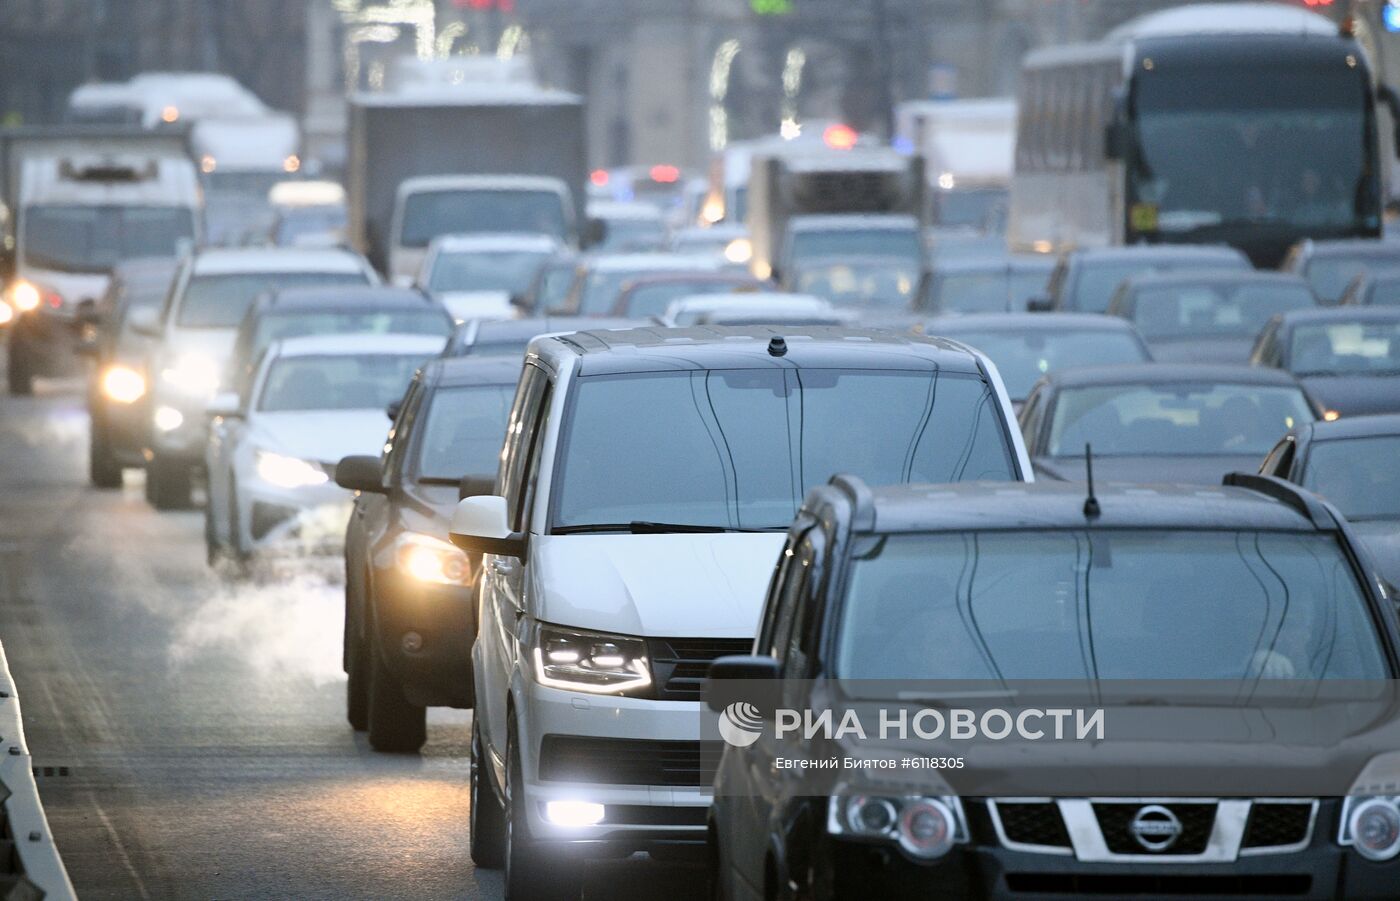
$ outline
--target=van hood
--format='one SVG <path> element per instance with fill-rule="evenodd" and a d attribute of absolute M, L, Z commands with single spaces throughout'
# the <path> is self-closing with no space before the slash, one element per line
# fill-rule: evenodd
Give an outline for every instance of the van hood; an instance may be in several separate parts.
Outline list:
<path fill-rule="evenodd" d="M 255 447 L 290 456 L 335 466 L 342 457 L 352 455 L 379 455 L 389 430 L 383 409 L 330 411 L 295 411 L 253 414 L 249 439 Z"/>
<path fill-rule="evenodd" d="M 705 534 L 532 536 L 529 596 L 533 614 L 542 622 L 644 637 L 749 638 L 756 634 L 768 585 L 786 537 L 786 532 Z"/>

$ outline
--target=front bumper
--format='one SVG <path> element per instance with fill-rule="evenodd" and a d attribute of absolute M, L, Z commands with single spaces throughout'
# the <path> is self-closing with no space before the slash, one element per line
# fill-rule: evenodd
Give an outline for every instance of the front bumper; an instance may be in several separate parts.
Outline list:
<path fill-rule="evenodd" d="M 557 690 L 529 682 L 525 688 L 522 708 L 517 708 L 526 810 L 531 835 L 535 840 L 577 847 L 572 850 L 591 856 L 614 856 L 638 851 L 687 853 L 677 845 L 693 845 L 697 854 L 705 836 L 706 816 L 712 795 L 709 779 L 678 779 L 679 784 L 617 784 L 571 780 L 557 768 L 541 773 L 541 752 L 548 738 L 551 744 L 573 740 L 633 741 L 654 749 L 688 747 L 699 743 L 701 710 L 699 702 L 666 701 L 598 695 Z M 581 800 L 604 804 L 605 820 L 594 826 L 558 826 L 545 817 L 545 803 L 554 800 Z"/>
<path fill-rule="evenodd" d="M 238 546 L 241 551 L 269 559 L 281 558 L 338 557 L 343 553 L 345 533 L 352 507 L 352 499 L 348 492 L 333 483 L 290 489 L 272 485 L 252 475 L 237 482 L 237 496 L 232 499 L 237 506 Z"/>
<path fill-rule="evenodd" d="M 376 570 L 374 578 L 376 625 L 387 665 L 400 682 L 408 699 L 418 705 L 469 708 L 473 700 L 471 650 L 476 631 L 475 593 L 470 586 L 431 584 L 405 577 L 396 567 Z M 412 632 L 421 638 L 419 650 L 409 652 L 404 647 L 404 637 Z"/>

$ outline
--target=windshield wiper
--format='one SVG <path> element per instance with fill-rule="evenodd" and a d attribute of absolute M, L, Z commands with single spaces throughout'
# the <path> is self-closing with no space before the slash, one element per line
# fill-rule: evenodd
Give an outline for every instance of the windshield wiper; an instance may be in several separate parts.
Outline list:
<path fill-rule="evenodd" d="M 658 534 L 681 533 L 710 534 L 727 533 L 749 533 L 778 531 L 779 527 L 769 528 L 744 528 L 697 524 L 670 523 L 649 521 L 632 521 L 627 523 L 608 523 L 575 525 L 556 527 L 551 533 L 558 535 L 598 532 L 623 532 L 633 534 Z"/>

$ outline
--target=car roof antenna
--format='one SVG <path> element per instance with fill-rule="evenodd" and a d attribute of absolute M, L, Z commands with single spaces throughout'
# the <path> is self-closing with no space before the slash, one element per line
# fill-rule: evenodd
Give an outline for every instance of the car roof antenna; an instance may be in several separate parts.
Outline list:
<path fill-rule="evenodd" d="M 1085 444 L 1085 457 L 1087 476 L 1087 495 L 1083 508 L 1083 515 L 1090 519 L 1097 518 L 1101 513 L 1101 508 L 1098 500 L 1095 495 L 1093 473 L 1092 449 L 1090 442 Z"/>

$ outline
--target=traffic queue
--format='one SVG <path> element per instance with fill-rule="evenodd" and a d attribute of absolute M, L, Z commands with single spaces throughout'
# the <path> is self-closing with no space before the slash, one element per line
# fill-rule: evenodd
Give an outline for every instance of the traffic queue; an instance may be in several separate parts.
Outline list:
<path fill-rule="evenodd" d="M 1027 115 L 1053 70 L 1088 79 L 1103 76 L 1103 46 L 1029 59 L 1011 183 L 974 229 L 951 220 L 961 182 L 930 154 L 902 152 L 838 125 L 813 135 L 760 139 L 691 192 L 677 171 L 651 171 L 645 201 L 612 195 L 613 175 L 586 172 L 579 98 L 528 85 L 354 98 L 344 208 L 348 244 L 278 241 L 292 213 L 245 246 L 211 245 L 187 148 L 167 132 L 82 135 L 11 145 L 19 260 L 5 293 L 11 394 L 65 371 L 87 378 L 93 488 L 113 490 L 137 470 L 155 510 L 202 508 L 208 563 L 230 580 L 273 579 L 306 567 L 344 574 L 346 718 L 377 752 L 416 753 L 428 738 L 428 707 L 472 709 L 470 855 L 479 867 L 502 868 L 510 898 L 578 897 L 585 860 L 634 855 L 705 864 L 721 898 L 1161 896 L 1394 897 L 1400 882 L 1400 800 L 1394 752 L 1356 756 L 1374 721 L 1307 757 L 1332 780 L 1296 778 L 1306 765 L 1223 727 L 1213 753 L 1128 725 L 1117 760 L 1077 745 L 1053 766 L 982 743 L 881 789 L 854 780 L 814 789 L 778 770 L 779 758 L 820 759 L 840 743 L 811 731 L 783 745 L 773 708 L 813 708 L 857 684 L 887 687 L 861 700 L 911 704 L 903 683 L 985 682 L 1011 696 L 1033 681 L 1225 684 L 1238 711 L 1278 712 L 1271 683 L 1386 683 L 1400 674 L 1400 243 L 1383 239 L 1377 199 L 1359 188 L 1348 220 L 1238 216 L 1200 189 L 1187 200 L 1106 155 L 1176 160 L 1171 133 L 1191 123 L 1152 80 L 1182 77 L 1176 58 L 1244 68 L 1258 51 L 1234 31 L 1204 38 L 1157 18 L 1106 39 L 1142 93 L 1139 107 L 1108 109 L 1107 141 Z M 1266 36 L 1274 51 L 1352 72 L 1362 55 L 1353 40 L 1315 17 L 1296 20 L 1309 41 Z M 1063 219 L 1067 171 L 1135 179 L 1101 222 Z M 1214 707 L 1173 697 L 1103 700 L 1105 723 L 1136 707 L 1210 720 Z M 116 239 L 82 249 L 64 222 L 96 220 Z M 540 131 L 509 146 L 491 138 L 521 121 Z M 455 136 L 448 142 L 399 142 L 402 129 Z M 1045 142 L 1073 140 L 1074 168 Z M 998 782 L 1021 765 L 1045 781 Z"/>

